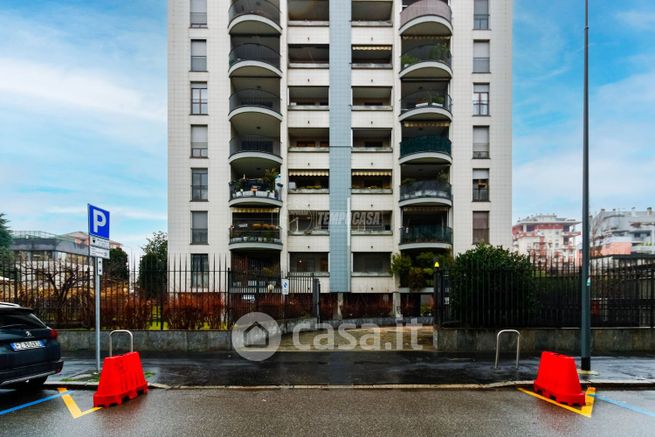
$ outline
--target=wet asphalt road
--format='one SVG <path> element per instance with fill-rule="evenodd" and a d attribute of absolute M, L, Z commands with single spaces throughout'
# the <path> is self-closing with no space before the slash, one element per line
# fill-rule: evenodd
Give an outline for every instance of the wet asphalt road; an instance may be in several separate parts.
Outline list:
<path fill-rule="evenodd" d="M 0 416 L 0 436 L 85 436 L 108 435 L 128 436 L 245 435 L 398 435 L 535 436 L 573 435 L 614 436 L 652 436 L 655 429 L 655 391 L 598 391 L 598 395 L 624 404 L 623 408 L 606 401 L 596 400 L 591 419 L 570 412 L 512 389 L 489 391 L 398 390 L 355 390 L 351 389 L 242 391 L 200 389 L 196 390 L 152 390 L 147 394 L 120 406 L 104 409 L 73 419 L 62 399 L 58 398 L 11 413 Z M 7 390 L 0 392 L 0 411 L 27 402 L 58 393 L 52 389 L 23 396 Z M 72 397 L 82 411 L 91 408 L 92 391 L 72 391 Z"/>

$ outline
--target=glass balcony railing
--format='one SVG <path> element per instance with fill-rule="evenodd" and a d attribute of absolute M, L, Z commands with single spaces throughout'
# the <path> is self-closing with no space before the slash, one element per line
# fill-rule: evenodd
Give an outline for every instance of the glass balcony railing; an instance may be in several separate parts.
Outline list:
<path fill-rule="evenodd" d="M 448 227 L 444 227 L 436 225 L 415 225 L 401 228 L 400 244 L 431 243 L 441 243 L 452 244 L 452 229 Z"/>
<path fill-rule="evenodd" d="M 446 137 L 435 135 L 425 135 L 406 139 L 400 142 L 400 158 L 417 153 L 442 153 L 451 156 L 451 141 Z"/>
<path fill-rule="evenodd" d="M 281 101 L 280 97 L 270 92 L 259 89 L 246 89 L 234 92 L 230 97 L 230 111 L 243 107 L 259 107 L 269 109 L 279 114 L 280 110 Z"/>
<path fill-rule="evenodd" d="M 449 66 L 451 65 L 451 54 L 448 46 L 440 44 L 426 44 L 414 48 L 403 53 L 401 57 L 401 71 L 409 67 L 418 63 L 431 61 L 444 63 Z"/>
<path fill-rule="evenodd" d="M 230 244 L 241 243 L 247 243 L 251 242 L 256 243 L 265 243 L 283 245 L 280 236 L 280 229 L 277 225 L 261 224 L 250 224 L 244 227 L 237 225 L 231 227 L 229 232 Z"/>
<path fill-rule="evenodd" d="M 246 61 L 257 61 L 265 63 L 279 69 L 280 67 L 280 54 L 275 50 L 265 45 L 254 43 L 245 43 L 233 48 L 229 55 L 229 65 L 232 66 L 239 62 Z"/>
<path fill-rule="evenodd" d="M 401 113 L 420 108 L 442 108 L 449 112 L 451 111 L 452 102 L 450 97 L 445 91 L 425 90 L 420 90 L 401 99 Z"/>
<path fill-rule="evenodd" d="M 450 6 L 445 2 L 441 0 L 420 0 L 411 4 L 402 10 L 400 18 L 400 27 L 402 27 L 410 21 L 423 16 L 439 16 L 450 22 L 452 14 Z"/>
<path fill-rule="evenodd" d="M 421 180 L 407 183 L 400 186 L 400 201 L 424 198 L 431 198 L 452 200 L 452 189 L 450 183 L 436 180 Z"/>
<path fill-rule="evenodd" d="M 229 188 L 230 200 L 235 199 L 271 199 L 281 201 L 282 199 L 281 190 L 274 186 L 274 184 L 267 182 L 260 178 L 255 178 L 253 179 L 241 179 L 234 181 L 229 184 Z"/>
<path fill-rule="evenodd" d="M 236 137 L 231 139 L 230 144 L 230 155 L 245 152 L 254 152 L 265 153 L 277 156 L 280 156 L 280 142 L 276 138 L 254 135 L 247 135 Z"/>
<path fill-rule="evenodd" d="M 269 19 L 276 24 L 280 25 L 280 11 L 278 7 L 272 3 L 266 0 L 237 0 L 232 3 L 228 13 L 230 22 L 236 18 L 243 15 L 258 15 Z"/>

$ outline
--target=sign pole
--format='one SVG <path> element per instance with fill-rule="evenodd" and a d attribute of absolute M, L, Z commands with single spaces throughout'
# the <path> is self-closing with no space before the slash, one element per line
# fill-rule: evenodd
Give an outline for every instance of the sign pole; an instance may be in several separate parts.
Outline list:
<path fill-rule="evenodd" d="M 102 259 L 110 259 L 110 212 L 90 204 L 88 204 L 88 225 L 89 247 L 89 256 L 93 261 L 94 266 L 95 298 L 95 319 L 96 341 L 96 369 L 99 374 L 101 370 L 101 356 L 100 352 L 101 342 L 101 315 L 100 311 L 101 297 L 101 285 L 100 278 L 103 273 Z"/>
<path fill-rule="evenodd" d="M 98 373 L 100 373 L 101 369 L 100 342 L 100 277 L 102 258 L 94 257 L 95 273 L 95 319 L 96 341 L 96 368 Z"/>

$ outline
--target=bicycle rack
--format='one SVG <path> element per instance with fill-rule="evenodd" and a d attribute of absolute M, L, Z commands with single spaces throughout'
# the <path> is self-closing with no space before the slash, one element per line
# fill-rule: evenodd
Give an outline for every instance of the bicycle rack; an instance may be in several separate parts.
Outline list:
<path fill-rule="evenodd" d="M 130 352 L 133 352 L 133 334 L 128 330 L 114 330 L 109 333 L 109 357 L 113 356 L 112 355 L 112 335 L 118 333 L 124 333 L 129 335 L 130 339 Z"/>
<path fill-rule="evenodd" d="M 499 343 L 501 335 L 507 333 L 513 333 L 517 335 L 516 350 L 516 369 L 520 368 L 519 367 L 520 340 L 520 332 L 516 330 L 512 329 L 505 329 L 497 332 L 496 346 L 496 350 L 494 370 L 498 368 L 499 354 Z"/>

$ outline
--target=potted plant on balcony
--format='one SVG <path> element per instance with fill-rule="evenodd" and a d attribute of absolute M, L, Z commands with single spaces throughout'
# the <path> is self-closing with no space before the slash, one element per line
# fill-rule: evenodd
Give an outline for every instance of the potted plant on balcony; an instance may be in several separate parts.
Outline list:
<path fill-rule="evenodd" d="M 263 184 L 267 191 L 267 196 L 271 198 L 275 198 L 275 193 L 274 189 L 277 178 L 279 174 L 278 170 L 274 168 L 269 168 L 271 169 L 266 169 L 263 178 Z"/>
<path fill-rule="evenodd" d="M 445 97 L 443 96 L 434 96 L 436 97 L 432 97 L 430 104 L 432 105 L 439 106 L 443 107 L 445 102 Z"/>
<path fill-rule="evenodd" d="M 402 68 L 405 68 L 419 62 L 418 58 L 412 55 L 406 54 L 405 54 L 401 56 L 401 64 Z"/>

